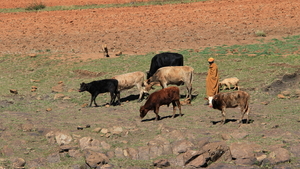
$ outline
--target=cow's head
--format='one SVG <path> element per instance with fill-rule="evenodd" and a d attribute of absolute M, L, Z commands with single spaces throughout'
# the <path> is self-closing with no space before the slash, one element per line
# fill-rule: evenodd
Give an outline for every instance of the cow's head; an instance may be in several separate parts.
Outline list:
<path fill-rule="evenodd" d="M 80 89 L 77 91 L 82 92 L 87 91 L 87 84 L 83 82 L 83 83 L 80 84 Z"/>
<path fill-rule="evenodd" d="M 149 110 L 147 109 L 143 106 L 141 106 L 140 109 L 140 115 L 141 119 L 144 118 Z"/>

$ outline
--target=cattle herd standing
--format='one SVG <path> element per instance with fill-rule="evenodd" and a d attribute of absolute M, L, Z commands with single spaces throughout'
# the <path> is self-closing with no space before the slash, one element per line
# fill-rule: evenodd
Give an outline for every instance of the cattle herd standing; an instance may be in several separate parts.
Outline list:
<path fill-rule="evenodd" d="M 94 102 L 95 106 L 98 106 L 95 101 L 97 95 L 101 93 L 110 92 L 111 100 L 109 104 L 114 105 L 116 97 L 119 101 L 115 104 L 120 104 L 120 92 L 127 89 L 130 89 L 136 86 L 139 92 L 139 102 L 143 100 L 145 94 L 148 94 L 154 84 L 161 84 L 162 89 L 151 94 L 144 105 L 140 107 L 140 116 L 141 118 L 145 117 L 148 111 L 153 110 L 156 115 L 155 120 L 159 120 L 160 116 L 158 115 L 160 105 L 168 105 L 172 103 L 173 107 L 173 117 L 174 119 L 177 105 L 180 115 L 182 116 L 181 112 L 180 95 L 179 88 L 174 86 L 170 87 L 166 87 L 171 84 L 179 86 L 185 84 L 187 89 L 186 100 L 187 98 L 190 102 L 192 98 L 192 86 L 194 69 L 192 67 L 183 65 L 183 55 L 176 53 L 170 53 L 168 52 L 155 55 L 151 60 L 150 69 L 145 78 L 145 73 L 138 71 L 115 76 L 110 79 L 105 79 L 88 83 L 81 83 L 80 86 L 79 92 L 88 91 L 91 95 L 91 101 L 89 106 L 92 106 L 92 102 Z M 250 97 L 249 94 L 243 91 L 230 92 L 220 93 L 214 96 L 212 103 L 213 108 L 221 111 L 222 117 L 221 124 L 224 124 L 226 119 L 225 108 L 231 108 L 240 107 L 242 116 L 238 122 L 242 122 L 244 115 L 247 114 L 247 124 L 249 121 L 249 101 Z M 231 78 L 225 79 L 218 85 L 224 85 L 224 90 L 226 87 L 230 89 L 230 85 L 234 85 L 234 89 L 239 89 L 238 84 L 239 80 L 236 78 Z"/>

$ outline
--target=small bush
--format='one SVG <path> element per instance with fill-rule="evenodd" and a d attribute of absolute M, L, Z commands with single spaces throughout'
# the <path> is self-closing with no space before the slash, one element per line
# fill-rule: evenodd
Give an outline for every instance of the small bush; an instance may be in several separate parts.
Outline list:
<path fill-rule="evenodd" d="M 266 33 L 263 31 L 258 30 L 258 31 L 255 32 L 256 36 L 262 37 L 266 37 Z"/>
<path fill-rule="evenodd" d="M 39 3 L 34 3 L 30 5 L 26 8 L 24 9 L 27 10 L 40 10 L 45 8 L 46 6 L 41 2 Z"/>

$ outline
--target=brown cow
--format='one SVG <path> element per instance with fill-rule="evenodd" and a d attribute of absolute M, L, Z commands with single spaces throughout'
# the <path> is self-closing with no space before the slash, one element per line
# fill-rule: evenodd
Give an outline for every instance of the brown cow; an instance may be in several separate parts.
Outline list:
<path fill-rule="evenodd" d="M 135 85 L 138 89 L 140 94 L 139 95 L 139 102 L 142 101 L 145 88 L 144 82 L 145 80 L 145 74 L 142 72 L 138 71 L 136 72 L 128 73 L 120 75 L 118 75 L 111 78 L 114 79 L 118 80 L 118 91 L 120 91 L 133 88 Z"/>
<path fill-rule="evenodd" d="M 141 118 L 145 117 L 148 111 L 150 110 L 154 110 L 154 112 L 156 115 L 156 121 L 160 119 L 160 116 L 158 115 L 159 111 L 159 107 L 162 105 L 167 105 L 168 107 L 171 102 L 173 106 L 173 114 L 172 118 L 176 117 L 175 116 L 176 108 L 175 110 L 176 104 L 177 104 L 180 114 L 180 116 L 182 116 L 181 111 L 181 107 L 179 99 L 180 99 L 179 88 L 174 86 L 170 86 L 172 87 L 165 88 L 155 92 L 150 95 L 148 99 L 144 105 L 140 107 L 140 116 Z"/>
<path fill-rule="evenodd" d="M 163 67 L 158 69 L 154 75 L 147 80 L 148 85 L 146 86 L 145 91 L 145 92 L 149 92 L 153 85 L 157 84 L 155 83 L 160 83 L 161 87 L 166 89 L 167 85 L 172 84 L 177 85 L 177 86 L 185 84 L 187 89 L 187 93 L 186 98 L 190 99 L 191 101 L 192 94 L 191 96 L 192 89 L 193 73 L 194 69 L 192 67 L 188 66 L 170 66 L 166 67 Z"/>
<path fill-rule="evenodd" d="M 222 116 L 223 117 L 221 123 L 222 124 L 224 124 L 226 119 L 226 115 L 225 110 L 227 108 L 233 108 L 240 107 L 241 111 L 241 117 L 239 121 L 238 120 L 239 123 L 243 121 L 242 120 L 245 114 L 247 115 L 247 119 L 246 123 L 250 122 L 249 121 L 249 110 L 250 112 L 249 106 L 249 102 L 250 96 L 247 92 L 241 91 L 236 91 L 232 92 L 220 93 L 213 97 L 212 104 L 213 108 L 216 109 L 221 110 Z"/>

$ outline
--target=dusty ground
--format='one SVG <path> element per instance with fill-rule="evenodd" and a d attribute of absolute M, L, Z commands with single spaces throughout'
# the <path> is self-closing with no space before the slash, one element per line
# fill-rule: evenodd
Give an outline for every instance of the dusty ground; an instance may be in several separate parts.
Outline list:
<path fill-rule="evenodd" d="M 300 2 L 296 0 L 281 1 L 277 0 L 219 0 L 186 4 L 158 6 L 98 9 L 44 12 L 36 12 L 0 14 L 0 54 L 25 54 L 51 52 L 54 57 L 60 54 L 71 57 L 75 55 L 83 59 L 104 57 L 100 52 L 102 44 L 107 44 L 110 53 L 121 51 L 126 54 L 143 54 L 149 52 L 170 51 L 180 49 L 202 49 L 208 46 L 257 43 L 262 37 L 255 36 L 255 32 L 259 30 L 266 33 L 265 41 L 290 35 L 300 34 L 299 13 Z M 81 108 L 66 101 L 57 103 L 57 108 L 65 110 L 64 115 L 55 109 L 51 113 L 38 110 L 34 113 L 29 113 L 4 111 L 0 124 L 5 122 L 14 126 L 20 121 L 24 123 L 34 123 L 40 128 L 55 128 L 54 124 L 63 128 L 80 125 L 90 124 L 93 128 L 99 124 L 99 120 L 103 120 L 101 125 L 111 127 L 116 124 L 135 129 L 137 133 L 147 135 L 148 130 L 142 131 L 146 128 L 154 132 L 163 126 L 169 126 L 185 128 L 184 124 L 189 123 L 201 126 L 196 132 L 207 136 L 216 135 L 225 132 L 230 133 L 236 129 L 236 124 L 230 122 L 220 131 L 220 127 L 211 123 L 220 119 L 220 114 L 216 115 L 217 111 L 201 105 L 186 106 L 185 111 L 198 112 L 202 116 L 187 116 L 178 126 L 167 119 L 158 122 L 140 123 L 137 119 L 139 114 L 129 114 L 129 120 L 123 121 L 124 113 L 136 112 L 135 107 L 139 107 L 141 103 L 128 103 L 124 107 L 118 106 L 106 109 L 94 108 Z M 290 133 L 286 132 L 285 123 L 275 124 L 268 120 L 277 116 L 265 113 L 269 107 L 256 101 L 253 107 L 251 118 L 255 123 L 242 125 L 241 130 L 262 129 L 250 133 L 251 136 L 259 135 L 264 145 L 264 138 L 273 137 L 278 142 L 288 144 L 297 147 L 299 143 L 298 130 L 294 130 Z M 130 2 L 127 0 L 106 1 L 88 0 L 45 0 L 41 1 L 48 6 L 78 5 L 108 3 L 117 3 Z M 25 7 L 35 1 L 21 0 L 5 1 L 0 3 L 0 8 L 8 8 Z M 2 136 L 14 145 L 21 145 L 22 141 L 26 143 L 36 139 L 36 135 L 29 135 L 28 141 L 20 140 L 13 138 L 14 134 L 8 129 Z M 71 133 L 83 136 L 87 135 L 87 130 L 78 131 L 74 128 Z M 299 99 L 289 102 L 285 100 L 282 105 L 299 104 Z M 228 118 L 235 119 L 239 117 L 238 113 L 231 113 Z M 22 120 L 15 122 L 6 122 L 6 118 L 14 118 Z M 5 100 L 0 103 L 4 108 L 12 103 Z M 296 113 L 287 120 L 299 118 Z M 42 150 L 49 151 L 52 149 L 42 146 Z M 12 99 L 16 102 L 23 100 L 17 97 Z M 29 121 L 36 118 L 43 122 Z M 28 145 L 26 151 L 32 151 Z M 270 107 L 276 105 L 271 101 Z M 87 116 L 94 118 L 86 120 Z M 20 148 L 21 153 L 26 150 Z M 198 74 L 196 79 L 201 79 Z M 152 112 L 149 117 L 154 117 Z M 45 100 L 51 100 L 45 96 Z M 180 122 L 180 118 L 174 119 Z M 103 117 L 98 116 L 100 112 Z M 115 117 L 108 120 L 111 116 Z"/>
<path fill-rule="evenodd" d="M 178 49 L 198 49 L 203 47 L 227 44 L 227 45 L 257 43 L 257 40 L 262 38 L 254 36 L 256 31 L 263 31 L 268 35 L 264 39 L 280 38 L 286 36 L 300 33 L 299 20 L 299 12 L 300 2 L 296 0 L 283 1 L 277 0 L 224 0 L 220 1 L 214 1 L 185 4 L 157 6 L 99 9 L 93 9 L 74 11 L 37 12 L 0 14 L 0 20 L 1 24 L 0 31 L 0 54 L 24 54 L 47 51 L 54 53 L 63 53 L 67 55 L 75 54 L 83 58 L 93 58 L 102 57 L 103 55 L 99 53 L 103 44 L 107 44 L 111 54 L 120 51 L 126 54 L 143 54 L 149 52 L 170 51 Z M 69 5 L 74 4 L 78 5 L 104 3 L 116 3 L 127 2 L 127 0 L 107 1 L 103 1 L 89 0 L 84 2 L 80 0 L 66 1 L 47 0 L 43 1 L 47 6 L 60 5 Z M 8 1 L 0 3 L 0 8 L 19 7 L 25 7 L 33 2 L 21 0 L 16 2 Z"/>

